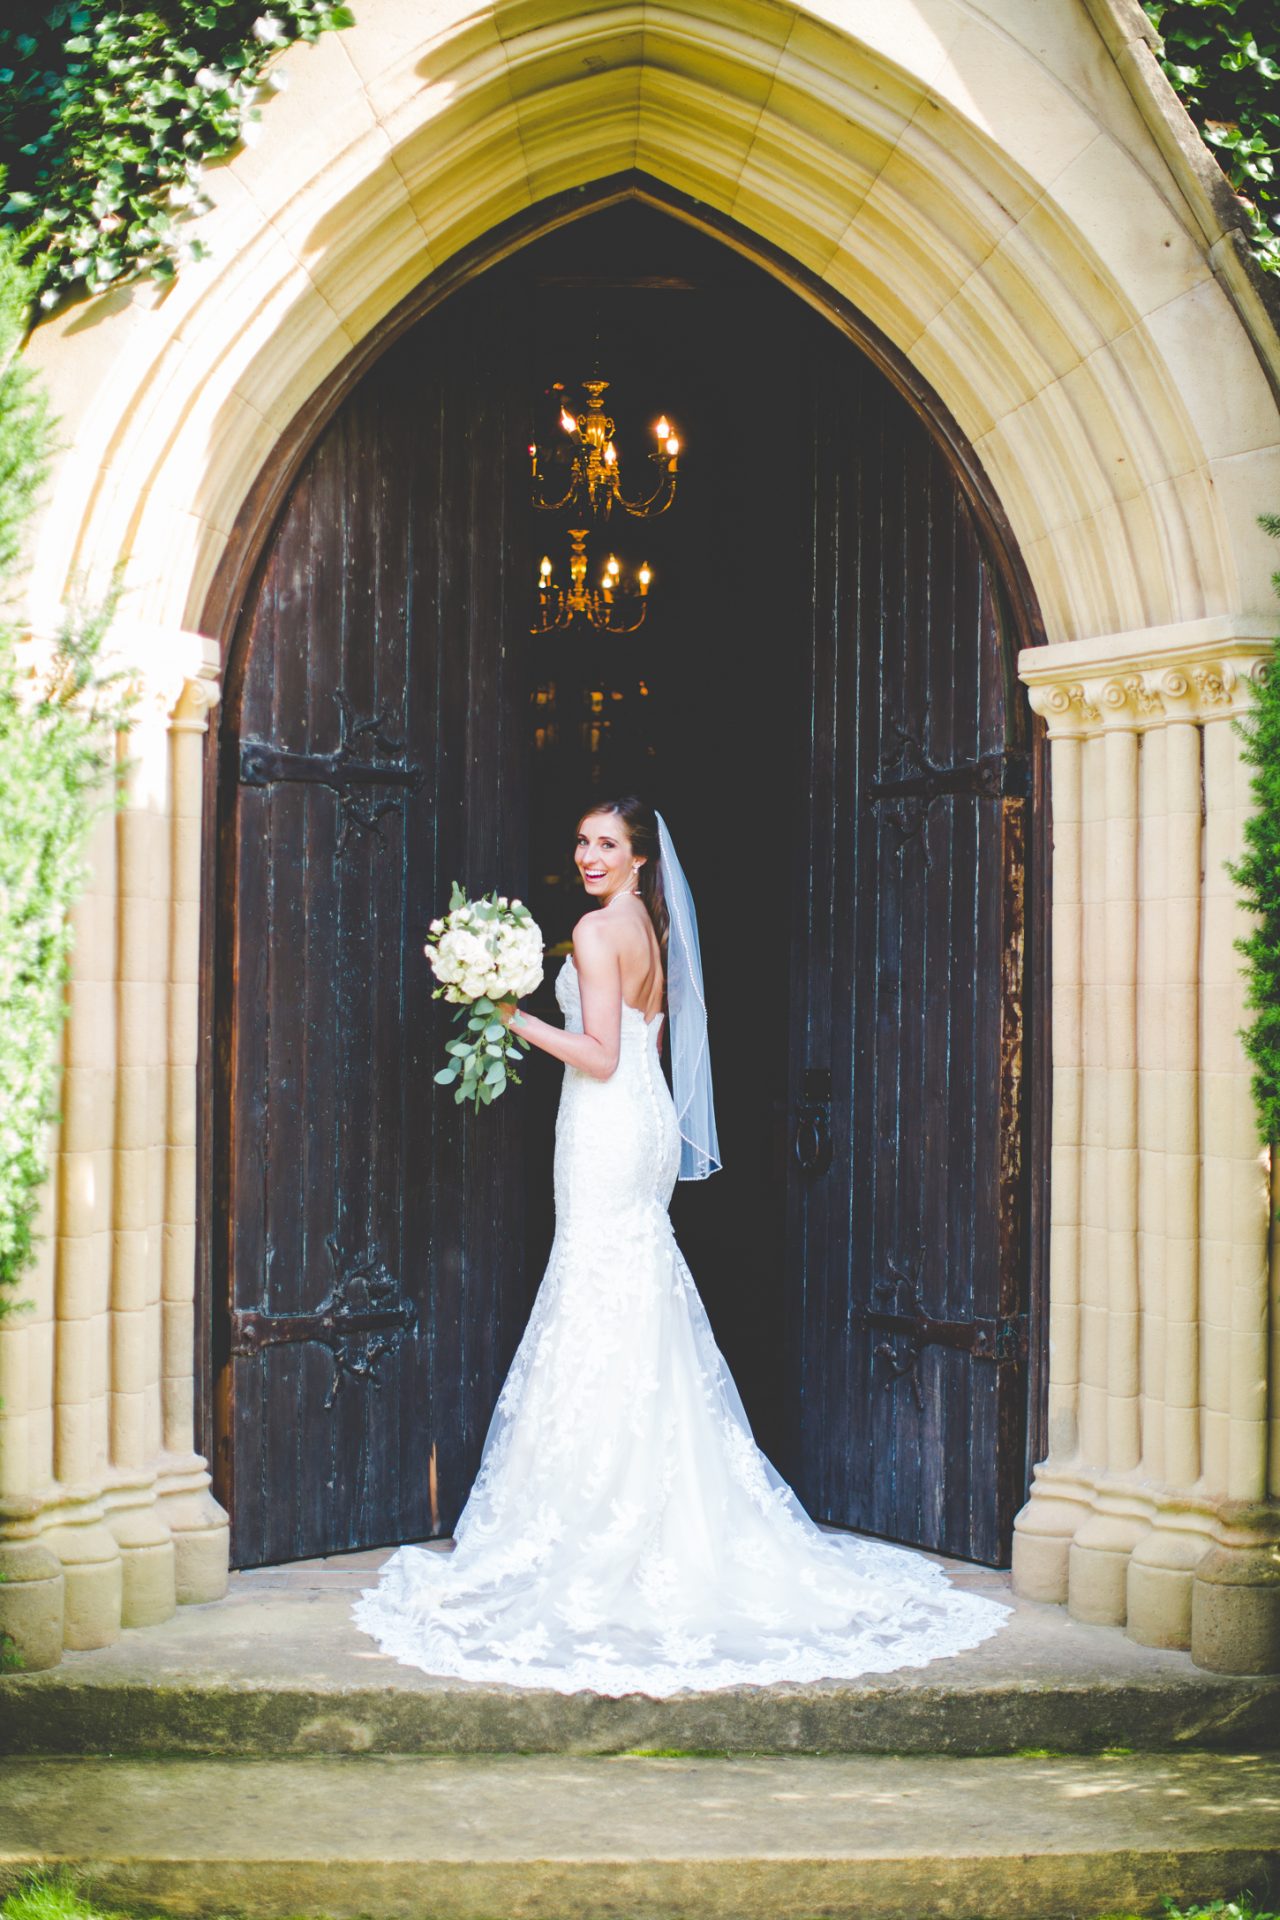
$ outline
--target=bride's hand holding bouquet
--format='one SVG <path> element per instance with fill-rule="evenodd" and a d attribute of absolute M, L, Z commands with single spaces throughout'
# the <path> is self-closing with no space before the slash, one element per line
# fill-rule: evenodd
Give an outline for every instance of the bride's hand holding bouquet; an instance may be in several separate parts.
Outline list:
<path fill-rule="evenodd" d="M 432 996 L 456 1004 L 463 1034 L 447 1043 L 448 1064 L 434 1076 L 436 1084 L 455 1086 L 454 1103 L 473 1102 L 477 1110 L 501 1095 L 509 1081 L 520 1084 L 514 1065 L 529 1044 L 507 1028 L 512 1003 L 536 989 L 543 979 L 543 936 L 524 903 L 493 892 L 471 901 L 454 881 L 448 915 L 432 921 L 425 951 L 439 985 Z"/>

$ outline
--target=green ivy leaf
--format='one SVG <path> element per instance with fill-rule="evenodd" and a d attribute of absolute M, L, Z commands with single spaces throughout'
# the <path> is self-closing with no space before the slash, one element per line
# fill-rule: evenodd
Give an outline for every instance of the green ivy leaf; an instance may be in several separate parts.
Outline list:
<path fill-rule="evenodd" d="M 0 206 L 0 230 L 23 232 L 36 268 L 30 298 L 42 311 L 51 304 L 43 295 L 82 282 L 92 290 L 170 262 L 157 276 L 168 279 L 187 250 L 165 207 L 170 185 L 190 188 L 183 212 L 200 211 L 208 203 L 196 188 L 193 168 L 234 148 L 246 118 L 256 117 L 255 92 L 269 56 L 293 40 L 313 38 L 348 19 L 324 0 L 282 0 L 255 16 L 240 0 L 176 0 L 163 12 L 122 0 L 92 8 L 51 0 L 43 8 L 26 10 L 22 32 L 0 23 L 0 151 L 6 155 L 8 196 Z M 100 250 L 94 238 L 107 215 L 118 215 L 109 250 Z M 114 182 L 130 191 L 130 206 L 115 203 L 102 189 Z"/>

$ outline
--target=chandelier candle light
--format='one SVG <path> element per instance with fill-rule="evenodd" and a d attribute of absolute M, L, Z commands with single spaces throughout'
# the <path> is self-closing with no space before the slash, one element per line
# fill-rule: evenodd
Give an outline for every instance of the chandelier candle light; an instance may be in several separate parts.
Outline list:
<path fill-rule="evenodd" d="M 551 513 L 576 508 L 581 518 L 605 518 L 616 505 L 631 516 L 645 518 L 664 512 L 675 498 L 680 442 L 664 415 L 655 425 L 656 447 L 647 457 L 660 468 L 656 488 L 645 498 L 629 499 L 622 493 L 620 457 L 614 440 L 615 420 L 604 412 L 603 396 L 610 383 L 596 377 L 582 384 L 588 400 L 585 411 L 575 416 L 561 400 L 560 426 L 575 443 L 571 449 L 555 448 L 550 454 L 533 443 L 530 447 L 534 507 Z M 557 465 L 569 464 L 569 481 L 560 497 L 547 500 L 541 462 L 546 458 Z"/>
<path fill-rule="evenodd" d="M 598 588 L 587 586 L 586 529 L 571 529 L 570 584 L 567 590 L 553 585 L 553 565 L 549 555 L 541 556 L 538 579 L 538 613 L 530 632 L 543 633 L 570 626 L 575 618 L 583 618 L 600 630 L 623 635 L 637 630 L 646 617 L 652 571 L 646 562 L 641 565 L 633 585 L 624 579 L 618 558 L 611 552 L 604 566 Z"/>
<path fill-rule="evenodd" d="M 564 401 L 564 388 L 557 384 L 551 391 L 560 395 L 559 425 L 572 444 L 548 449 L 529 444 L 533 504 L 539 512 L 571 512 L 583 523 L 608 519 L 615 506 L 634 518 L 649 518 L 666 511 L 675 497 L 680 441 L 664 414 L 655 424 L 656 447 L 647 456 L 659 469 L 656 486 L 644 497 L 628 498 L 622 489 L 620 456 L 614 439 L 616 421 L 605 412 L 603 397 L 610 383 L 597 377 L 582 383 L 587 400 L 585 410 L 575 415 Z M 627 578 L 615 553 L 608 554 L 597 587 L 588 587 L 587 524 L 570 529 L 569 587 L 555 585 L 551 557 L 544 553 L 539 566 L 537 614 L 530 630 L 534 635 L 568 627 L 580 618 L 604 633 L 627 634 L 636 631 L 645 619 L 652 569 L 643 562 L 633 581 Z M 567 479 L 557 497 L 547 498 L 544 466 L 568 470 Z"/>

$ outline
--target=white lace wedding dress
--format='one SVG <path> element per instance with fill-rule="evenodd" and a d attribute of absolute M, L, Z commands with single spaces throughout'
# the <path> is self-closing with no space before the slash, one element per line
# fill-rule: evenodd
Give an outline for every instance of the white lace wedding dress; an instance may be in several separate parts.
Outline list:
<path fill-rule="evenodd" d="M 843 1677 L 921 1665 L 975 1646 L 1004 1624 L 1005 1607 L 952 1587 L 939 1567 L 912 1551 L 818 1529 L 753 1441 L 743 1408 L 673 1234 L 667 1211 L 680 1157 L 675 1111 L 658 1059 L 656 1020 L 624 1006 L 619 1069 L 604 1082 L 567 1067 L 555 1136 L 556 1235 L 546 1275 L 496 1409 L 476 1483 L 457 1527 L 454 1552 L 402 1546 L 353 1608 L 357 1624 L 398 1660 L 435 1674 L 567 1691 L 666 1695 L 681 1689 Z M 555 986 L 570 1031 L 582 1030 L 577 974 L 570 957 Z"/>

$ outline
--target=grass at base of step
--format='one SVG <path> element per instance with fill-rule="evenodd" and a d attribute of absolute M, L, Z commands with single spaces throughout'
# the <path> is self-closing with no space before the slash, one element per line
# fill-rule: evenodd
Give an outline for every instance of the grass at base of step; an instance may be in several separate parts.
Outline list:
<path fill-rule="evenodd" d="M 0 1902 L 0 1920 L 142 1920 L 142 1916 L 97 1906 L 84 1898 L 71 1878 L 64 1875 L 34 1876 Z M 1174 1898 L 1167 1895 L 1161 1903 L 1159 1920 L 1280 1920 L 1280 1916 L 1257 1907 L 1249 1893 L 1243 1892 L 1234 1900 L 1180 1906 Z M 1097 1920 L 1152 1920 L 1150 1915 L 1115 1913 L 1099 1916 Z"/>

